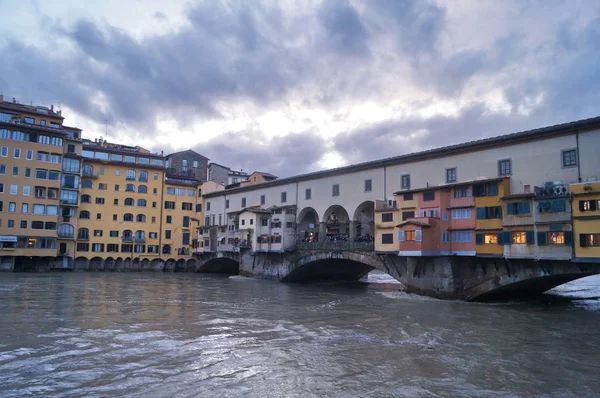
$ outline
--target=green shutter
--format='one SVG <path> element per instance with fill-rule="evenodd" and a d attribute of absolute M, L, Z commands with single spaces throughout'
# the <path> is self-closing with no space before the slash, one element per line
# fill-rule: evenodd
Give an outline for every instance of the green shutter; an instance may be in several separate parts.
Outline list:
<path fill-rule="evenodd" d="M 580 247 L 587 247 L 586 240 L 586 234 L 579 234 L 580 243 Z"/>
<path fill-rule="evenodd" d="M 504 241 L 504 236 L 503 232 L 501 232 L 497 234 L 498 239 L 497 241 L 499 245 L 503 245 L 505 244 Z"/>
<path fill-rule="evenodd" d="M 566 201 L 563 199 L 558 199 L 560 200 L 556 200 L 552 201 L 552 211 L 555 212 L 562 212 L 566 211 Z"/>
<path fill-rule="evenodd" d="M 571 231 L 565 231 L 564 234 L 564 244 L 567 246 L 572 246 L 573 242 L 573 232 Z"/>
<path fill-rule="evenodd" d="M 476 209 L 476 215 L 477 219 L 481 220 L 482 219 L 486 219 L 486 209 L 485 207 L 481 207 Z"/>
<path fill-rule="evenodd" d="M 530 230 L 526 231 L 526 244 L 531 245 L 535 244 L 535 240 L 534 231 Z"/>
<path fill-rule="evenodd" d="M 512 203 L 507 203 L 507 215 L 514 215 L 514 204 Z"/>
<path fill-rule="evenodd" d="M 537 234 L 537 242 L 538 246 L 543 246 L 547 245 L 547 233 L 543 231 L 538 231 Z"/>
<path fill-rule="evenodd" d="M 531 209 L 530 204 L 529 202 L 522 202 L 523 206 L 523 214 L 529 214 L 531 213 Z"/>
<path fill-rule="evenodd" d="M 478 245 L 482 245 L 483 243 L 483 234 L 481 233 L 476 233 L 476 244 Z"/>
<path fill-rule="evenodd" d="M 511 235 L 510 231 L 504 231 L 502 233 L 504 237 L 503 239 L 504 245 L 510 245 L 511 243 Z"/>

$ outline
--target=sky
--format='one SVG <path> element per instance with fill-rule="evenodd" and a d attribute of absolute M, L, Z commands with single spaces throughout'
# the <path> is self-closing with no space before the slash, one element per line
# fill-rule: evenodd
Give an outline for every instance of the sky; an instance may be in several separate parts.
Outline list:
<path fill-rule="evenodd" d="M 0 0 L 0 92 L 23 103 L 60 106 L 67 125 L 83 128 L 85 138 L 103 137 L 110 141 L 139 146 L 166 153 L 192 148 L 215 162 L 237 169 L 266 171 L 283 177 L 587 118 L 600 116 L 600 2 L 593 0 L 459 0 L 302 0 L 262 1 L 104 0 L 90 3 L 77 0 Z"/>

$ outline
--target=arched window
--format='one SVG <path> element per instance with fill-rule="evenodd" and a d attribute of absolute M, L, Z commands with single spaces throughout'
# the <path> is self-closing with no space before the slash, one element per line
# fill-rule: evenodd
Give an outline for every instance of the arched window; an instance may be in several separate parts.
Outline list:
<path fill-rule="evenodd" d="M 86 194 L 87 195 L 81 195 L 81 203 L 91 203 L 91 196 Z"/>
<path fill-rule="evenodd" d="M 82 180 L 82 188 L 92 188 L 93 186 L 93 184 L 91 180 Z"/>
<path fill-rule="evenodd" d="M 139 185 L 138 188 L 138 193 L 146 194 L 147 192 L 147 186 L 143 185 Z"/>
<path fill-rule="evenodd" d="M 134 206 L 135 203 L 133 198 L 126 198 L 124 203 L 126 207 L 127 206 Z"/>
<path fill-rule="evenodd" d="M 122 241 L 132 241 L 133 237 L 132 236 L 132 231 L 130 230 L 124 230 L 122 236 Z"/>
<path fill-rule="evenodd" d="M 11 137 L 11 132 L 9 130 L 5 129 L 0 129 L 0 139 L 10 139 Z"/>
<path fill-rule="evenodd" d="M 83 211 L 80 211 L 79 216 L 80 219 L 90 219 L 90 212 L 85 210 L 81 210 Z"/>
<path fill-rule="evenodd" d="M 73 225 L 69 224 L 60 224 L 58 230 L 58 236 L 61 238 L 73 238 L 74 236 L 74 229 Z"/>
<path fill-rule="evenodd" d="M 79 228 L 78 232 L 78 236 L 77 239 L 80 240 L 89 240 L 89 230 L 86 228 Z"/>
<path fill-rule="evenodd" d="M 147 205 L 147 201 L 144 199 L 138 199 L 137 204 L 138 207 L 146 207 Z"/>
<path fill-rule="evenodd" d="M 136 217 L 136 222 L 146 222 L 146 216 L 143 214 L 138 214 Z"/>
<path fill-rule="evenodd" d="M 19 131 L 13 131 L 12 134 L 12 139 L 14 140 L 23 141 L 25 136 L 23 132 Z"/>
<path fill-rule="evenodd" d="M 134 217 L 133 214 L 129 213 L 125 213 L 127 214 L 124 214 L 123 219 L 124 222 L 132 222 L 134 221 Z"/>
<path fill-rule="evenodd" d="M 141 230 L 137 230 L 135 234 L 135 241 L 138 242 L 145 242 L 145 232 Z"/>
<path fill-rule="evenodd" d="M 128 192 L 135 192 L 135 185 L 133 184 L 126 184 L 126 188 L 125 191 Z"/>
<path fill-rule="evenodd" d="M 148 172 L 146 171 L 140 171 L 139 176 L 139 177 L 138 181 L 143 182 L 148 182 Z"/>
<path fill-rule="evenodd" d="M 171 252 L 171 245 L 166 244 L 164 245 L 163 246 L 162 253 L 165 254 L 170 254 Z"/>
<path fill-rule="evenodd" d="M 83 166 L 83 176 L 86 177 L 93 177 L 94 175 L 94 170 L 92 165 L 87 164 Z"/>
<path fill-rule="evenodd" d="M 129 169 L 126 172 L 126 180 L 128 180 L 135 181 L 136 177 L 136 173 L 135 170 Z"/>

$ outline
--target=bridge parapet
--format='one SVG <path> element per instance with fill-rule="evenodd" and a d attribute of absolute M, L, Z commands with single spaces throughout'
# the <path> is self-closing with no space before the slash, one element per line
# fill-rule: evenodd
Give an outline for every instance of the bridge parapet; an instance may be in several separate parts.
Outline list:
<path fill-rule="evenodd" d="M 337 252 L 341 251 L 358 252 L 374 252 L 374 242 L 363 242 L 341 241 L 326 241 L 322 242 L 297 242 L 295 249 L 299 251 L 322 251 Z"/>

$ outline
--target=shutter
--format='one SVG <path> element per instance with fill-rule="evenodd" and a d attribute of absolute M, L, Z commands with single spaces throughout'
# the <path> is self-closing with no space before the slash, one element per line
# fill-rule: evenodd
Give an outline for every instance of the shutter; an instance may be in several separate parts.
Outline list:
<path fill-rule="evenodd" d="M 501 232 L 497 234 L 497 242 L 499 245 L 503 245 L 504 243 L 504 234 Z"/>
<path fill-rule="evenodd" d="M 595 200 L 591 200 L 590 203 L 590 210 L 593 211 L 597 210 L 597 201 Z"/>
<path fill-rule="evenodd" d="M 405 242 L 405 232 L 403 231 L 398 231 L 398 241 L 401 242 Z"/>
<path fill-rule="evenodd" d="M 419 213 L 419 217 L 424 217 L 426 216 L 426 212 L 424 210 L 420 210 Z"/>
<path fill-rule="evenodd" d="M 524 213 L 522 214 L 529 214 L 531 213 L 531 209 L 530 204 L 529 202 L 523 202 L 523 207 Z"/>
<path fill-rule="evenodd" d="M 476 244 L 478 245 L 482 245 L 483 243 L 483 234 L 481 233 L 476 233 Z"/>
<path fill-rule="evenodd" d="M 581 247 L 587 247 L 586 240 L 586 234 L 579 234 L 580 246 Z"/>
<path fill-rule="evenodd" d="M 529 245 L 533 245 L 535 244 L 535 240 L 534 231 L 530 230 L 529 230 L 527 231 L 526 232 L 526 244 Z"/>
<path fill-rule="evenodd" d="M 556 200 L 552 202 L 552 208 L 553 212 L 562 212 L 566 211 L 566 201 L 563 199 L 559 199 L 561 200 Z"/>
<path fill-rule="evenodd" d="M 543 246 L 547 245 L 547 233 L 544 231 L 538 231 L 537 234 L 537 245 L 539 246 Z"/>
<path fill-rule="evenodd" d="M 513 215 L 515 214 L 514 209 L 514 204 L 512 203 L 508 203 L 507 206 L 507 215 Z"/>
<path fill-rule="evenodd" d="M 510 231 L 504 231 L 502 233 L 504 237 L 503 239 L 504 245 L 510 245 L 511 243 L 511 236 Z"/>
<path fill-rule="evenodd" d="M 567 246 L 572 246 L 573 242 L 573 235 L 572 231 L 565 231 L 564 234 L 564 245 Z"/>
<path fill-rule="evenodd" d="M 579 211 L 584 211 L 584 201 L 581 201 L 580 199 L 579 204 Z"/>
<path fill-rule="evenodd" d="M 420 242 L 422 241 L 422 230 L 416 230 L 415 233 L 415 241 Z"/>
<path fill-rule="evenodd" d="M 481 220 L 486 218 L 486 209 L 485 207 L 481 207 L 476 209 L 476 213 L 477 219 Z"/>

